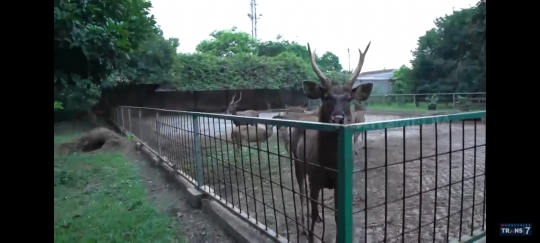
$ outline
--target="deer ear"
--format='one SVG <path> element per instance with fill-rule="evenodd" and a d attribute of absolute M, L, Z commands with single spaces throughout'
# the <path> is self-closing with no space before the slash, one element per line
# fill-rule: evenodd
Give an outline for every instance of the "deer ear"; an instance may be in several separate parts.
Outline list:
<path fill-rule="evenodd" d="M 323 87 L 320 86 L 320 84 L 312 81 L 303 81 L 303 91 L 306 96 L 310 99 L 317 99 L 322 98 L 324 94 L 324 90 Z"/>
<path fill-rule="evenodd" d="M 351 93 L 352 98 L 357 100 L 359 101 L 363 101 L 367 100 L 372 92 L 373 88 L 373 83 L 365 83 L 367 84 L 362 84 L 352 90 L 352 95 Z"/>

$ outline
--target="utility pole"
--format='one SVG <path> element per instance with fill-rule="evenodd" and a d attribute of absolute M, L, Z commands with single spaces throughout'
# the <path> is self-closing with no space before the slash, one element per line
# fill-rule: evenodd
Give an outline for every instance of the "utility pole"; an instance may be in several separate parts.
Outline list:
<path fill-rule="evenodd" d="M 250 2 L 251 12 L 247 14 L 250 19 L 252 23 L 252 38 L 256 40 L 257 40 L 257 20 L 263 15 L 261 14 L 257 14 L 256 8 L 257 4 L 256 5 L 256 0 L 250 0 Z"/>
<path fill-rule="evenodd" d="M 348 54 L 348 71 L 351 72 L 350 63 L 350 52 L 349 48 L 347 48 Z"/>

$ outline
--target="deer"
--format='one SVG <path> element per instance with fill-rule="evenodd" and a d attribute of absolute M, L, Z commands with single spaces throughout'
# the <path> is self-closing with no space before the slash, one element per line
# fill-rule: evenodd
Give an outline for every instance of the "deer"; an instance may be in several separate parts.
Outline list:
<path fill-rule="evenodd" d="M 307 107 L 307 103 L 301 106 L 291 106 L 285 105 L 286 112 L 287 112 L 304 113 Z"/>
<path fill-rule="evenodd" d="M 226 114 L 242 116 L 255 117 L 259 117 L 259 112 L 258 112 L 254 110 L 249 110 L 237 112 L 237 104 L 241 101 L 242 97 L 242 92 L 240 92 L 240 96 L 238 100 L 235 101 L 236 93 L 233 96 L 230 102 L 226 111 Z M 235 120 L 233 120 L 233 124 L 237 127 L 241 125 L 248 125 L 248 123 Z"/>
<path fill-rule="evenodd" d="M 311 211 L 310 215 L 312 220 L 309 228 L 308 243 L 314 243 L 314 228 L 316 222 L 323 222 L 319 214 L 318 201 L 320 192 L 323 188 L 334 190 L 334 202 L 336 207 L 338 205 L 337 184 L 338 131 L 329 131 L 305 130 L 305 133 L 299 129 L 292 129 L 292 133 L 291 137 L 297 140 L 296 148 L 292 148 L 293 155 L 304 163 L 295 163 L 295 172 L 300 189 L 300 194 L 307 195 L 303 186 L 306 181 L 306 175 L 309 180 L 309 196 L 311 199 Z M 352 87 L 354 83 L 361 71 L 366 55 L 371 43 L 369 42 L 363 53 L 359 48 L 360 55 L 358 64 L 352 74 L 352 77 L 343 84 L 337 84 L 325 76 L 316 63 L 315 58 L 315 51 L 312 52 L 308 42 L 308 50 L 310 54 L 310 63 L 320 82 L 307 80 L 302 82 L 303 93 L 310 99 L 322 99 L 322 104 L 319 110 L 317 121 L 322 123 L 345 124 L 349 124 L 353 122 L 353 116 L 350 107 L 350 103 L 353 99 L 359 101 L 364 101 L 369 98 L 373 89 L 373 83 L 368 83 L 362 84 L 355 88 Z M 301 118 L 301 120 L 309 120 L 314 119 L 310 116 Z M 335 172 L 328 171 L 324 172 L 324 168 L 334 169 Z M 337 224 L 338 219 L 338 213 L 335 213 L 335 220 Z M 302 212 L 302 225 L 304 225 L 304 216 Z M 303 199 L 301 196 L 301 203 L 303 209 Z M 291 141 L 291 145 L 294 145 L 294 141 Z M 346 163 L 353 163 L 351 160 Z M 305 165 L 306 171 L 303 170 Z"/>
<path fill-rule="evenodd" d="M 231 134 L 231 138 L 234 144 L 234 147 L 237 151 L 244 142 L 250 143 L 252 142 L 256 142 L 262 146 L 262 143 L 267 141 L 273 134 L 273 126 L 271 125 L 266 126 L 261 124 L 257 124 L 256 126 L 238 126 L 232 129 Z"/>
<path fill-rule="evenodd" d="M 361 104 L 357 102 L 353 102 L 355 109 L 354 113 L 353 111 L 352 113 L 353 119 L 352 123 L 356 124 L 365 122 L 365 115 L 366 109 Z M 361 132 L 358 132 L 353 134 L 353 150 L 356 155 L 360 154 L 359 153 L 359 145 L 358 143 L 359 137 L 362 145 L 361 148 L 365 148 L 365 139 Z"/>

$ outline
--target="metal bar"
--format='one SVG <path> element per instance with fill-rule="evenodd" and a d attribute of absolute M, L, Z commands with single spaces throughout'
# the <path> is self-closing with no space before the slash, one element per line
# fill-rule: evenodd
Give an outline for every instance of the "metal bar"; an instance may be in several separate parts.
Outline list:
<path fill-rule="evenodd" d="M 195 152 L 195 162 L 196 178 L 199 190 L 203 185 L 203 181 L 202 160 L 200 141 L 199 124 L 199 120 L 197 115 L 193 115 L 192 119 L 193 133 L 194 138 L 193 140 L 193 144 Z"/>
<path fill-rule="evenodd" d="M 162 109 L 152 108 L 145 108 L 130 106 L 120 106 L 126 108 L 137 108 L 155 111 L 158 112 L 164 112 L 174 114 L 178 114 L 189 115 L 191 116 L 196 115 L 200 117 L 204 117 L 224 119 L 231 120 L 237 120 L 240 122 L 244 122 L 252 124 L 257 123 L 261 123 L 276 126 L 280 126 L 295 127 L 314 130 L 327 131 L 336 131 L 343 125 L 328 123 L 324 123 L 304 121 L 300 121 L 280 119 L 265 118 L 253 117 L 242 116 L 236 115 L 231 115 L 212 113 L 193 112 Z"/>
<path fill-rule="evenodd" d="M 478 111 L 476 112 L 472 112 L 462 113 L 447 115 L 434 116 L 414 118 L 401 119 L 391 120 L 380 122 L 368 122 L 359 124 L 347 125 L 353 129 L 353 133 L 367 131 L 376 130 L 380 130 L 390 128 L 425 125 L 447 122 L 458 120 L 477 119 L 481 118 L 486 117 L 486 111 Z"/>
<path fill-rule="evenodd" d="M 121 107 L 120 109 L 121 115 L 122 129 L 125 130 L 124 118 L 123 114 L 124 116 L 123 108 Z"/>
<path fill-rule="evenodd" d="M 131 120 L 131 108 L 128 108 L 128 120 L 129 130 L 128 130 L 130 134 L 133 134 L 132 130 L 132 126 L 130 125 L 132 125 Z"/>
<path fill-rule="evenodd" d="M 351 136 L 352 138 L 352 129 L 348 127 L 339 128 L 338 145 L 338 174 L 337 178 L 338 186 L 335 190 L 338 190 L 337 219 L 337 242 L 352 242 L 353 230 L 352 203 L 353 205 L 353 188 L 352 190 L 353 180 L 352 174 L 353 168 L 353 153 Z"/>
<path fill-rule="evenodd" d="M 161 145 L 161 141 L 160 136 L 161 138 L 161 132 L 160 130 L 161 126 L 159 120 L 159 112 L 160 111 L 156 112 L 156 118 L 155 125 L 157 146 L 158 148 L 158 154 L 160 158 L 162 155 Z"/>
<path fill-rule="evenodd" d="M 138 110 L 139 126 L 139 137 L 142 138 L 140 139 L 144 141 L 142 129 L 142 110 L 140 109 Z"/>

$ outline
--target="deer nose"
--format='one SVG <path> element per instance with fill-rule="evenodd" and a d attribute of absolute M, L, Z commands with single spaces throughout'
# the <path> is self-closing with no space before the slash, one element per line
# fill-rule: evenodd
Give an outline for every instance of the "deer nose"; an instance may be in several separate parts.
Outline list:
<path fill-rule="evenodd" d="M 344 124 L 345 120 L 345 114 L 341 113 L 343 114 L 332 114 L 331 118 L 331 122 L 333 123 Z"/>

